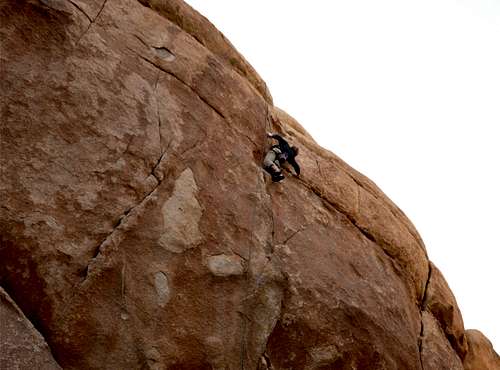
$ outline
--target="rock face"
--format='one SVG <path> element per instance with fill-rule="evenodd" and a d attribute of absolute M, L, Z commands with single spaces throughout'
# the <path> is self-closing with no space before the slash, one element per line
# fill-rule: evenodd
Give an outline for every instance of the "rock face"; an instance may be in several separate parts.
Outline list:
<path fill-rule="evenodd" d="M 467 330 L 466 335 L 468 346 L 468 350 L 464 362 L 464 370 L 477 370 L 481 369 L 486 370 L 496 370 L 500 369 L 500 358 L 493 348 L 489 340 L 478 330 Z"/>
<path fill-rule="evenodd" d="M 487 342 L 473 332 L 465 334 L 457 303 L 438 269 L 429 262 L 423 242 L 407 217 L 369 180 L 334 155 L 318 146 L 297 121 L 272 105 L 272 99 L 262 79 L 216 28 L 182 1 L 82 0 L 26 0 L 1 2 L 1 132 L 0 283 L 48 343 L 59 365 L 66 369 L 458 369 L 496 368 L 499 359 Z M 301 177 L 289 176 L 283 184 L 272 184 L 260 167 L 267 145 L 265 132 L 278 131 L 300 147 Z"/>
<path fill-rule="evenodd" d="M 52 370 L 60 369 L 53 357 L 47 344 L 41 336 L 27 319 L 5 291 L 0 287 L 0 369 L 29 369 Z"/>

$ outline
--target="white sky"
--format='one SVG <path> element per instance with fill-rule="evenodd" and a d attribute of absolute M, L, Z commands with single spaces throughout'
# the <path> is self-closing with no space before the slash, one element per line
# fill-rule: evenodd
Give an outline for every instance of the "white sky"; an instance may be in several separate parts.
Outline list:
<path fill-rule="evenodd" d="M 291 0 L 218 1 L 187 0 L 191 5 L 214 23 L 257 70 L 269 86 L 275 104 L 296 118 L 321 145 L 331 150 L 374 181 L 411 219 L 424 239 L 431 259 L 443 272 L 458 301 L 467 328 L 477 328 L 490 338 L 498 353 L 500 349 L 500 257 L 499 227 L 500 189 L 500 39 L 500 0 L 357 0 L 305 1 Z"/>

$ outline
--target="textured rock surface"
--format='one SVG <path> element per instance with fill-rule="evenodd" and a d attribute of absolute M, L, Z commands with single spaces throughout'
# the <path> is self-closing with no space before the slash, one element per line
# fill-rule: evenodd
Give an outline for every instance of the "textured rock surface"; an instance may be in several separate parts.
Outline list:
<path fill-rule="evenodd" d="M 461 369 L 460 356 L 478 364 L 477 355 L 468 355 L 459 309 L 443 277 L 429 262 L 421 238 L 407 217 L 368 179 L 319 146 L 295 120 L 274 106 L 263 81 L 233 47 L 209 22 L 181 1 L 81 0 L 2 1 L 1 5 L 1 134 L 0 283 L 46 339 L 58 363 L 66 369 L 364 369 L 431 369 L 447 363 Z M 260 168 L 269 130 L 281 132 L 300 147 L 301 178 L 290 177 L 282 184 L 272 184 Z"/>
<path fill-rule="evenodd" d="M 466 335 L 468 347 L 468 351 L 464 361 L 464 370 L 500 370 L 500 357 L 494 350 L 490 341 L 478 330 L 467 330 Z"/>
<path fill-rule="evenodd" d="M 458 355 L 463 359 L 467 350 L 467 342 L 465 336 L 464 326 L 460 311 L 453 294 L 443 276 L 437 267 L 431 263 L 430 277 L 426 296 L 425 305 L 428 310 L 432 313 L 439 323 L 450 343 Z"/>
<path fill-rule="evenodd" d="M 55 361 L 46 342 L 40 334 L 26 318 L 17 306 L 3 289 L 0 286 L 0 369 L 10 370 L 37 369 L 44 370 L 61 369 Z"/>
<path fill-rule="evenodd" d="M 457 353 L 453 349 L 447 340 L 438 323 L 434 316 L 426 310 L 423 314 L 423 319 L 422 323 L 423 327 L 422 338 L 421 356 L 422 366 L 424 370 L 459 370 L 463 369 L 462 363 Z"/>

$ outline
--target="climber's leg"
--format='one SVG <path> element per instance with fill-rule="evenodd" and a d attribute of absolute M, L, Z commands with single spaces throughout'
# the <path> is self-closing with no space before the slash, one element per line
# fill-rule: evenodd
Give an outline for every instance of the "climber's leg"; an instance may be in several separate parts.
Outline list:
<path fill-rule="evenodd" d="M 264 159 L 263 163 L 263 167 L 272 177 L 273 181 L 279 181 L 284 177 L 281 172 L 281 168 L 274 162 L 277 162 L 276 152 L 272 150 L 269 150 Z"/>

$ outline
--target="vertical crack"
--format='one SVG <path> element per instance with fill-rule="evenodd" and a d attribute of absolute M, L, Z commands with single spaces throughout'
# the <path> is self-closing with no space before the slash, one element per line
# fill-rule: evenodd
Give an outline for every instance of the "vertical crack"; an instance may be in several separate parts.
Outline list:
<path fill-rule="evenodd" d="M 154 94 L 156 105 L 157 116 L 158 124 L 158 129 L 159 143 L 160 153 L 165 153 L 163 152 L 162 139 L 162 133 L 161 135 L 162 124 L 160 112 L 159 102 L 157 93 L 158 85 L 160 78 L 161 72 L 159 69 L 158 71 L 154 87 Z"/>
<path fill-rule="evenodd" d="M 315 159 L 318 169 L 318 171 L 322 179 L 324 180 L 324 176 L 320 165 L 318 159 Z"/>
<path fill-rule="evenodd" d="M 428 274 L 422 298 L 420 305 L 420 309 L 422 312 L 425 308 L 425 306 L 427 299 L 428 287 L 431 279 L 432 273 L 432 269 L 431 264 L 429 259 L 428 262 Z"/>
<path fill-rule="evenodd" d="M 421 369 L 424 370 L 424 367 L 422 357 L 423 338 L 424 332 L 424 324 L 422 314 L 421 312 L 421 325 L 419 337 L 418 342 L 419 357 Z"/>
<path fill-rule="evenodd" d="M 422 358 L 422 354 L 424 335 L 424 325 L 423 314 L 425 310 L 425 307 L 427 299 L 427 295 L 429 283 L 431 279 L 432 274 L 432 270 L 431 265 L 429 260 L 428 262 L 428 274 L 427 278 L 422 299 L 420 303 L 420 307 L 421 323 L 420 332 L 418 340 L 418 346 L 421 369 L 424 370 L 424 366 Z"/>
<path fill-rule="evenodd" d="M 218 116 L 219 116 L 229 129 L 236 131 L 240 135 L 244 137 L 251 143 L 258 148 L 260 145 L 256 143 L 253 139 L 244 132 L 238 129 L 237 126 L 230 124 L 230 120 L 214 105 L 208 101 L 206 97 L 202 96 L 197 90 L 178 76 L 172 72 L 160 65 L 139 54 L 135 50 L 128 48 L 145 62 L 162 71 L 187 87 L 191 91 L 206 105 Z"/>

